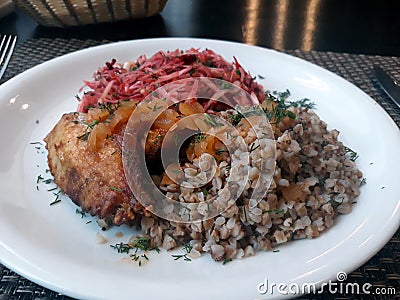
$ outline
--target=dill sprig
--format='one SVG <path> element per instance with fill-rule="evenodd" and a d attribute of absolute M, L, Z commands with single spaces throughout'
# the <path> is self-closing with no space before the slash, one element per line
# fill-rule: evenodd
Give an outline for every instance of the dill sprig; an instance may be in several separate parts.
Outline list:
<path fill-rule="evenodd" d="M 359 154 L 350 148 L 346 146 L 344 146 L 345 154 L 349 154 L 350 158 L 349 159 L 353 162 L 354 162 L 359 158 Z"/>
<path fill-rule="evenodd" d="M 220 155 L 225 152 L 228 152 L 226 149 L 222 148 L 218 149 L 216 149 L 215 152 L 216 155 Z"/>
<path fill-rule="evenodd" d="M 53 194 L 55 197 L 55 199 L 48 205 L 52 206 L 60 202 L 61 202 L 61 200 L 60 195 L 65 193 L 60 189 L 58 192 L 53 192 Z"/>
<path fill-rule="evenodd" d="M 157 247 L 151 247 L 151 242 L 149 238 L 145 237 L 138 237 L 132 241 L 128 243 L 118 243 L 114 245 L 110 245 L 110 247 L 117 251 L 117 253 L 124 253 L 129 254 L 130 258 L 134 261 L 139 263 L 138 264 L 140 267 L 142 265 L 142 261 L 144 260 L 148 261 L 150 259 L 149 258 L 146 253 L 148 251 L 155 250 L 158 254 L 161 250 Z M 132 249 L 133 253 L 130 253 Z"/>
<path fill-rule="evenodd" d="M 133 249 L 129 244 L 120 242 L 114 245 L 110 245 L 111 248 L 116 250 L 118 254 L 119 253 L 125 253 L 129 254 L 130 250 Z"/>
<path fill-rule="evenodd" d="M 86 127 L 85 132 L 81 135 L 80 135 L 76 138 L 83 140 L 83 141 L 87 141 L 90 134 L 94 127 L 95 126 L 101 122 L 98 120 L 94 120 L 93 122 L 89 123 L 88 123 L 84 121 L 82 123 L 87 126 Z"/>
<path fill-rule="evenodd" d="M 274 209 L 272 210 L 262 210 L 262 213 L 269 213 L 280 214 L 284 213 L 284 209 Z"/>
<path fill-rule="evenodd" d="M 245 111 L 240 111 L 240 107 L 235 109 L 238 111 L 234 114 L 229 116 L 230 121 L 232 125 L 236 126 L 240 123 L 243 118 L 247 118 L 251 116 L 258 116 L 264 113 L 269 121 L 272 121 L 276 124 L 280 122 L 283 118 L 288 117 L 294 119 L 298 116 L 289 108 L 301 108 L 312 109 L 315 107 L 315 103 L 311 102 L 309 99 L 305 98 L 295 101 L 287 101 L 291 94 L 289 90 L 286 90 L 282 92 L 272 91 L 274 92 L 267 91 L 266 93 L 267 101 L 273 102 L 272 108 L 265 108 L 261 110 L 259 106 L 255 106 L 251 107 Z"/>
<path fill-rule="evenodd" d="M 170 255 L 175 259 L 173 260 L 178 260 L 182 258 L 185 261 L 191 261 L 191 259 L 188 255 L 194 247 L 187 243 L 184 243 L 183 246 L 182 250 L 183 250 L 187 253 L 175 255 Z"/>
<path fill-rule="evenodd" d="M 81 210 L 77 208 L 75 212 L 76 214 L 80 214 L 81 215 L 81 219 L 82 218 L 86 217 L 86 213 Z"/>
<path fill-rule="evenodd" d="M 195 135 L 193 139 L 194 144 L 195 143 L 197 143 L 201 142 L 201 141 L 206 139 L 206 135 L 201 133 L 196 135 Z"/>
<path fill-rule="evenodd" d="M 236 108 L 236 114 L 232 115 L 229 115 L 230 121 L 231 121 L 232 125 L 237 126 L 243 118 L 247 118 L 251 116 L 259 116 L 264 112 L 259 106 L 255 105 L 250 107 L 244 111 L 240 111 L 240 107 L 238 105 Z"/>
<path fill-rule="evenodd" d="M 252 143 L 250 146 L 249 153 L 253 152 L 255 150 L 261 146 L 259 145 L 255 146 L 255 143 Z"/>
<path fill-rule="evenodd" d="M 240 112 L 238 113 L 233 115 L 229 115 L 229 117 L 231 121 L 232 125 L 237 126 L 244 117 L 245 119 L 245 116 L 241 113 Z"/>
<path fill-rule="evenodd" d="M 109 185 L 109 190 L 122 193 L 124 191 L 121 189 L 116 187 L 110 186 Z"/>
<path fill-rule="evenodd" d="M 108 103 L 102 104 L 98 104 L 98 108 L 102 109 L 103 110 L 108 112 L 109 113 L 109 117 L 114 115 L 115 111 L 120 107 L 120 102 L 114 104 Z"/>
<path fill-rule="evenodd" d="M 281 92 L 273 91 L 272 93 L 268 91 L 266 93 L 267 97 L 272 100 L 275 101 L 282 101 L 286 102 L 287 106 L 290 107 L 300 108 L 313 109 L 315 108 L 315 103 L 310 100 L 311 99 L 305 98 L 294 101 L 287 101 L 288 99 L 291 95 L 290 91 L 287 89 L 285 91 Z"/>
<path fill-rule="evenodd" d="M 301 99 L 296 101 L 287 101 L 291 95 L 290 91 L 287 89 L 282 92 L 272 91 L 274 92 L 267 91 L 266 94 L 268 100 L 273 102 L 276 104 L 272 110 L 264 109 L 268 119 L 271 120 L 275 120 L 275 123 L 279 123 L 284 117 L 288 117 L 292 119 L 296 119 L 296 114 L 289 109 L 290 107 L 297 108 L 302 108 L 311 109 L 315 108 L 315 103 L 306 98 Z"/>

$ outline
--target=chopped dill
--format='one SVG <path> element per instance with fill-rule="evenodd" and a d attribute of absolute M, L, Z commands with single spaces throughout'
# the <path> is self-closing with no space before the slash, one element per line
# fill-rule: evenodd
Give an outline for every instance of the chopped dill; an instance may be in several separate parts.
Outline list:
<path fill-rule="evenodd" d="M 227 152 L 227 150 L 222 148 L 218 149 L 215 151 L 215 153 L 216 155 L 220 155 L 225 152 Z"/>
<path fill-rule="evenodd" d="M 194 136 L 193 142 L 196 143 L 200 142 L 205 139 L 206 139 L 206 135 L 204 134 L 198 134 Z"/>
<path fill-rule="evenodd" d="M 234 115 L 229 115 L 229 117 L 231 120 L 232 125 L 237 126 L 244 117 L 245 119 L 245 116 L 241 113 L 240 112 Z"/>
<path fill-rule="evenodd" d="M 145 251 L 150 250 L 150 244 L 151 246 L 150 239 L 146 237 L 138 237 L 131 243 L 131 247 L 133 248 L 137 248 Z"/>
<path fill-rule="evenodd" d="M 279 123 L 284 117 L 288 117 L 292 119 L 296 119 L 296 114 L 289 109 L 290 107 L 297 108 L 301 108 L 312 109 L 315 107 L 315 103 L 311 102 L 309 99 L 305 98 L 295 101 L 287 101 L 291 94 L 287 88 L 285 91 L 281 92 L 273 91 L 272 93 L 269 91 L 266 92 L 267 99 L 275 103 L 275 105 L 272 110 L 264 109 L 268 119 L 270 120 L 274 119 L 275 123 Z"/>
<path fill-rule="evenodd" d="M 110 186 L 109 185 L 109 190 L 116 191 L 117 192 L 121 192 L 122 194 L 123 190 L 122 189 Z"/>
<path fill-rule="evenodd" d="M 87 141 L 89 136 L 95 125 L 99 124 L 100 123 L 99 120 L 94 120 L 94 121 L 90 123 L 85 122 L 81 122 L 88 127 L 86 129 L 85 131 L 86 132 L 79 136 L 76 138 L 83 140 L 83 141 Z M 92 129 L 90 130 L 88 129 Z"/>
<path fill-rule="evenodd" d="M 229 82 L 224 81 L 221 83 L 221 87 L 224 89 L 232 89 L 232 84 Z"/>
<path fill-rule="evenodd" d="M 153 250 L 159 253 L 160 249 L 157 247 L 151 247 L 151 242 L 149 238 L 145 237 L 138 237 L 134 240 L 127 243 L 118 243 L 114 245 L 110 245 L 110 247 L 117 251 L 117 253 L 124 253 L 129 254 L 129 255 L 132 260 L 133 261 L 138 262 L 138 266 L 142 266 L 142 263 L 143 259 L 147 261 L 149 260 L 149 258 L 145 252 Z M 130 253 L 132 249 L 133 253 Z"/>
<path fill-rule="evenodd" d="M 86 213 L 81 210 L 77 208 L 75 212 L 76 214 L 80 214 L 81 215 L 81 219 L 82 218 L 86 217 Z"/>
<path fill-rule="evenodd" d="M 48 205 L 52 206 L 60 202 L 61 202 L 61 198 L 60 200 L 57 196 L 56 199 Z"/>
<path fill-rule="evenodd" d="M 49 205 L 52 206 L 60 202 L 61 202 L 61 200 L 59 196 L 59 195 L 61 192 L 61 191 L 57 193 L 53 193 L 55 196 L 55 200 L 50 203 Z"/>
<path fill-rule="evenodd" d="M 79 139 L 84 140 L 82 141 L 87 141 L 90 134 L 89 130 L 88 132 L 87 130 L 85 133 L 77 137 Z"/>
<path fill-rule="evenodd" d="M 255 150 L 261 146 L 259 145 L 255 146 L 255 143 L 252 143 L 250 147 L 249 153 L 253 152 Z"/>
<path fill-rule="evenodd" d="M 189 244 L 184 242 L 182 250 L 183 250 L 187 253 L 175 255 L 171 255 L 174 259 L 175 260 L 183 259 L 185 261 L 191 261 L 191 258 L 187 256 L 191 251 L 194 248 Z"/>
<path fill-rule="evenodd" d="M 351 149 L 351 148 L 344 146 L 345 154 L 349 154 L 350 158 L 351 161 L 355 162 L 359 157 L 358 153 Z"/>
<path fill-rule="evenodd" d="M 131 249 L 134 249 L 128 244 L 127 244 L 120 242 L 122 243 L 118 243 L 114 245 L 111 245 L 109 246 L 117 251 L 117 253 L 127 253 L 127 254 L 129 253 Z"/>
<path fill-rule="evenodd" d="M 291 106 L 297 108 L 297 107 L 309 109 L 314 109 L 315 107 L 315 103 L 313 102 L 311 102 L 311 100 L 307 98 L 305 98 L 295 101 L 289 102 Z"/>
<path fill-rule="evenodd" d="M 38 184 L 41 180 L 45 179 L 40 175 L 38 175 L 37 178 L 36 183 Z"/>
<path fill-rule="evenodd" d="M 103 111 L 107 111 L 109 113 L 109 117 L 113 116 L 115 112 L 119 107 L 120 106 L 120 102 L 113 104 L 109 103 L 105 104 L 99 104 L 98 107 L 99 108 L 103 110 Z"/>
<path fill-rule="evenodd" d="M 214 127 L 218 125 L 216 121 L 211 117 L 210 116 L 209 114 L 204 114 L 204 122 L 209 125 Z"/>
<path fill-rule="evenodd" d="M 44 179 L 43 182 L 43 183 L 48 184 L 52 183 L 53 181 L 53 179 L 49 178 L 48 179 Z"/>
<path fill-rule="evenodd" d="M 262 213 L 271 213 L 271 212 L 275 214 L 280 214 L 284 213 L 284 209 L 275 209 L 273 210 L 262 210 Z"/>
<path fill-rule="evenodd" d="M 323 187 L 325 184 L 325 179 L 323 177 L 317 176 L 316 177 L 318 180 L 318 186 Z"/>

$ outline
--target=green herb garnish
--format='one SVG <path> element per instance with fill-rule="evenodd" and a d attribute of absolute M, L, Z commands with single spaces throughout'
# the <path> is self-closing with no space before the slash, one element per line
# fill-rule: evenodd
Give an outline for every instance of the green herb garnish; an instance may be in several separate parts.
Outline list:
<path fill-rule="evenodd" d="M 88 128 L 93 129 L 95 125 L 99 124 L 99 120 L 95 120 L 91 123 L 81 122 L 88 127 Z"/>
<path fill-rule="evenodd" d="M 129 253 L 131 249 L 134 249 L 128 244 L 127 244 L 120 242 L 122 243 L 118 243 L 114 245 L 111 245 L 109 246 L 117 251 L 117 253 L 127 253 L 127 254 Z"/>
<path fill-rule="evenodd" d="M 214 127 L 218 125 L 218 124 L 212 117 L 211 118 L 209 114 L 204 114 L 204 122 L 209 125 Z"/>
<path fill-rule="evenodd" d="M 307 98 L 305 98 L 295 101 L 289 102 L 290 106 L 294 107 L 298 108 L 297 107 L 309 109 L 314 109 L 315 107 L 315 103 L 313 102 L 311 102 L 311 100 Z"/>
<path fill-rule="evenodd" d="M 325 179 L 323 177 L 317 176 L 316 177 L 318 180 L 318 186 L 323 187 L 325 183 Z"/>
<path fill-rule="evenodd" d="M 215 152 L 216 155 L 220 155 L 225 152 L 227 152 L 227 150 L 222 148 L 221 149 L 217 149 Z"/>
<path fill-rule="evenodd" d="M 206 135 L 204 134 L 199 134 L 195 135 L 193 141 L 195 142 L 193 143 L 198 143 L 205 139 L 206 139 Z"/>
<path fill-rule="evenodd" d="M 41 180 L 45 179 L 40 175 L 38 175 L 37 178 L 36 183 L 38 184 Z"/>
<path fill-rule="evenodd" d="M 271 212 L 276 214 L 280 214 L 284 213 L 284 209 L 275 209 L 273 210 L 262 210 L 262 213 L 271 213 Z"/>
<path fill-rule="evenodd" d="M 93 122 L 89 123 L 83 121 L 82 123 L 87 126 L 85 133 L 77 137 L 79 139 L 84 140 L 82 141 L 87 141 L 89 136 L 91 132 L 92 129 L 93 131 L 94 126 L 100 123 L 99 120 L 94 120 Z"/>
<path fill-rule="evenodd" d="M 204 186 L 201 191 L 202 191 L 203 195 L 206 197 L 207 196 L 209 192 L 208 191 Z"/>
<path fill-rule="evenodd" d="M 56 199 L 48 205 L 52 206 L 60 202 L 61 202 L 61 198 L 60 200 L 57 196 Z"/>
<path fill-rule="evenodd" d="M 85 133 L 77 137 L 79 139 L 84 140 L 82 141 L 87 141 L 90 134 L 89 130 L 88 132 L 87 130 Z"/>
<path fill-rule="evenodd" d="M 228 82 L 224 81 L 221 83 L 221 87 L 224 89 L 232 89 L 232 84 Z"/>
<path fill-rule="evenodd" d="M 296 119 L 296 114 L 289 109 L 290 107 L 299 108 L 313 109 L 315 107 L 315 103 L 311 102 L 310 100 L 306 98 L 295 101 L 287 101 L 291 94 L 289 90 L 286 90 L 282 92 L 273 91 L 272 93 L 268 91 L 265 93 L 268 99 L 276 104 L 272 110 L 264 109 L 268 119 L 270 120 L 274 119 L 275 123 L 279 123 L 284 117 L 288 117 L 292 119 Z"/>
<path fill-rule="evenodd" d="M 117 192 L 121 192 L 122 194 L 123 190 L 122 189 L 110 186 L 109 185 L 109 190 L 116 191 Z"/>
<path fill-rule="evenodd" d="M 81 219 L 82 218 L 86 217 L 86 213 L 81 210 L 77 208 L 75 212 L 76 214 L 80 214 L 81 215 Z"/>
<path fill-rule="evenodd" d="M 52 206 L 60 202 L 61 202 L 61 200 L 59 196 L 59 195 L 64 193 L 62 192 L 64 191 L 60 190 L 56 193 L 52 193 L 55 195 L 55 200 L 48 205 Z"/>
<path fill-rule="evenodd" d="M 244 114 L 238 113 L 234 115 L 230 115 L 229 117 L 231 120 L 232 125 L 237 126 L 243 118 L 245 118 Z"/>
<path fill-rule="evenodd" d="M 137 237 L 137 238 L 129 243 L 119 243 L 114 245 L 110 245 L 110 247 L 114 249 L 119 253 L 124 253 L 129 254 L 132 260 L 137 262 L 140 267 L 142 264 L 142 260 L 149 260 L 149 257 L 143 252 L 154 250 L 158 253 L 161 251 L 158 247 L 151 247 L 151 243 L 149 238 L 145 237 Z M 135 252 L 131 254 L 130 255 L 131 249 Z"/>
<path fill-rule="evenodd" d="M 176 255 L 170 255 L 175 259 L 173 260 L 178 260 L 182 258 L 185 261 L 191 261 L 191 258 L 187 256 L 191 251 L 193 248 L 190 244 L 186 243 L 182 245 L 185 246 L 181 249 L 187 253 Z"/>
<path fill-rule="evenodd" d="M 259 145 L 255 146 L 255 143 L 252 143 L 250 147 L 249 153 L 253 152 L 255 150 L 261 146 Z"/>
<path fill-rule="evenodd" d="M 350 160 L 354 162 L 358 159 L 359 156 L 358 153 L 351 149 L 351 148 L 344 146 L 345 154 L 349 154 L 350 156 Z"/>
<path fill-rule="evenodd" d="M 49 184 L 54 181 L 52 180 L 54 179 L 49 178 L 48 179 L 44 179 L 43 182 L 43 183 L 48 184 Z"/>

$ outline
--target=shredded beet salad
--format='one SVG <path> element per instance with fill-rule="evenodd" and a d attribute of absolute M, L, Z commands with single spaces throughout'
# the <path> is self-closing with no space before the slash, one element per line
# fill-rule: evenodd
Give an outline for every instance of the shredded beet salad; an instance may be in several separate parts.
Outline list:
<path fill-rule="evenodd" d="M 89 107 L 96 107 L 100 104 L 112 104 L 129 100 L 141 101 L 148 95 L 162 85 L 186 78 L 195 77 L 205 77 L 222 79 L 242 88 L 250 94 L 257 102 L 262 102 L 265 98 L 262 86 L 255 82 L 255 78 L 245 71 L 235 58 L 233 63 L 230 63 L 221 56 L 213 51 L 208 49 L 201 51 L 193 48 L 185 51 L 177 50 L 170 52 L 159 51 L 149 58 L 142 54 L 135 62 L 129 62 L 122 65 L 118 63 L 114 59 L 110 62 L 106 62 L 105 66 L 98 69 L 94 76 L 94 81 L 84 81 L 85 85 L 82 89 L 89 86 L 90 91 L 84 93 L 79 103 L 78 108 L 78 112 L 87 112 Z M 202 104 L 206 110 L 213 110 L 213 99 Z"/>

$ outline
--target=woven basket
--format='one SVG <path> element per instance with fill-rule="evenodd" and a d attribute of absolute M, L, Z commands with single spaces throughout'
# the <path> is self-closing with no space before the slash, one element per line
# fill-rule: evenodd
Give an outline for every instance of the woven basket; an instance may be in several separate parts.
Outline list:
<path fill-rule="evenodd" d="M 108 22 L 112 22 L 136 18 L 142 18 L 154 15 L 161 12 L 166 4 L 167 0 L 14 0 L 17 6 L 27 13 L 41 25 L 55 27 L 64 27 Z"/>

